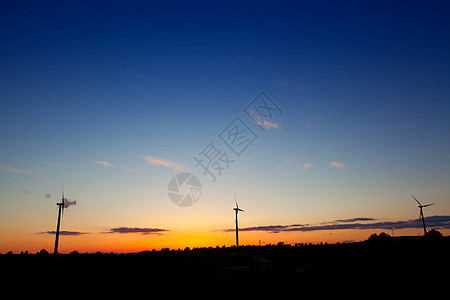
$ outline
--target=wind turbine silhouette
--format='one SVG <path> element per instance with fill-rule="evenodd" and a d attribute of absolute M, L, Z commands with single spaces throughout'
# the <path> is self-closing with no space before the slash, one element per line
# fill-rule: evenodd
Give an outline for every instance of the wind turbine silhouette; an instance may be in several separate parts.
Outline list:
<path fill-rule="evenodd" d="M 238 212 L 240 211 L 244 212 L 244 210 L 240 209 L 238 206 L 237 200 L 236 199 L 236 195 L 234 195 L 235 199 L 235 201 L 236 207 L 232 209 L 235 210 L 235 216 L 236 232 L 236 245 L 237 249 L 239 247 L 239 243 L 238 228 Z"/>
<path fill-rule="evenodd" d="M 64 189 L 62 186 L 62 195 L 61 202 L 55 204 L 59 206 L 58 218 L 57 225 L 57 229 L 55 239 L 54 254 L 58 254 L 58 249 L 60 230 L 61 222 L 63 217 L 64 211 L 64 209 L 69 207 L 70 205 L 74 205 L 76 204 L 76 200 L 72 201 L 68 199 L 65 198 L 64 193 Z"/>
<path fill-rule="evenodd" d="M 423 212 L 423 208 L 426 207 L 430 206 L 435 204 L 435 203 L 423 205 L 412 195 L 411 195 L 419 205 L 418 206 L 420 209 L 419 220 L 422 219 L 423 227 L 424 231 L 424 235 L 426 235 L 427 231 L 426 232 L 426 227 Z"/>

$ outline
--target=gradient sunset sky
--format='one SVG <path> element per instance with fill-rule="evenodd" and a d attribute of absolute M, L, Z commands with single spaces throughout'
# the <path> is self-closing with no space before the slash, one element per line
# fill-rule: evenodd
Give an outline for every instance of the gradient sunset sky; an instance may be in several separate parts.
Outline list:
<path fill-rule="evenodd" d="M 450 233 L 450 3 L 446 1 L 252 1 L 1 1 L 0 11 L 0 253 L 47 250 L 52 251 L 62 184 L 67 198 L 78 201 L 64 212 L 59 252 L 85 252 L 102 251 L 129 252 L 155 249 L 234 245 L 234 193 L 243 211 L 240 215 L 240 244 L 249 244 L 359 241 L 382 231 L 398 236 L 424 234 L 418 219 L 419 209 L 411 194 L 424 204 L 437 203 L 423 210 L 431 225 L 446 235 Z M 169 181 L 182 171 L 194 174 L 202 183 L 202 197 L 192 206 L 181 208 L 170 201 L 167 191 Z M 234 162 L 213 181 L 194 160 L 211 142 Z M 221 140 L 220 135 L 238 117 L 257 138 L 238 156 Z M 264 130 L 244 110 L 262 91 L 281 109 Z"/>

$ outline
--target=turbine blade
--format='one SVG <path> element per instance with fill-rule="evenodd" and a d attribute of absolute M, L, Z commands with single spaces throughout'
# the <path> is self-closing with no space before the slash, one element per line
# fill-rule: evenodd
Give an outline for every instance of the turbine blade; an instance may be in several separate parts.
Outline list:
<path fill-rule="evenodd" d="M 411 195 L 420 206 L 422 206 L 420 202 L 412 195 Z"/>
<path fill-rule="evenodd" d="M 434 205 L 436 203 L 432 203 L 432 204 L 423 205 L 422 207 L 426 207 Z"/>
<path fill-rule="evenodd" d="M 236 208 L 239 209 L 236 197 L 235 193 L 234 195 L 235 199 Z"/>

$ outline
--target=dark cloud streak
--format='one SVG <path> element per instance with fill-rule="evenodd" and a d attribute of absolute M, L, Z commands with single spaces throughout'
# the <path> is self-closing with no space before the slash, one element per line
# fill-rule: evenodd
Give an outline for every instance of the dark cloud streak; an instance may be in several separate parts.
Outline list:
<path fill-rule="evenodd" d="M 378 219 L 363 217 L 357 217 L 359 218 L 354 218 L 338 220 L 334 220 L 335 223 L 346 223 L 360 221 L 375 221 Z"/>
<path fill-rule="evenodd" d="M 60 231 L 60 235 L 76 236 L 85 234 L 89 234 L 90 233 L 75 231 Z M 56 231 L 44 231 L 46 232 L 42 232 L 39 234 L 56 234 Z"/>
<path fill-rule="evenodd" d="M 352 230 L 361 229 L 393 229 L 422 228 L 422 223 L 417 219 L 413 219 L 405 221 L 396 221 L 376 222 L 360 223 L 355 221 L 367 221 L 378 220 L 371 218 L 351 218 L 353 219 L 335 220 L 334 222 L 323 225 L 303 225 L 299 224 L 285 225 L 271 225 L 241 228 L 238 231 L 264 231 L 272 233 L 299 231 L 303 232 L 323 230 L 330 231 L 335 230 L 354 229 Z M 426 224 L 429 229 L 450 229 L 450 216 L 431 216 L 425 218 Z M 225 229 L 222 231 L 229 232 L 234 231 L 234 229 Z"/>
<path fill-rule="evenodd" d="M 147 228 L 127 227 L 117 227 L 115 228 L 109 228 L 107 232 L 104 233 L 119 233 L 123 234 L 126 233 L 139 233 L 144 235 L 153 234 L 161 235 L 164 232 L 170 231 L 166 229 L 154 228 Z"/>

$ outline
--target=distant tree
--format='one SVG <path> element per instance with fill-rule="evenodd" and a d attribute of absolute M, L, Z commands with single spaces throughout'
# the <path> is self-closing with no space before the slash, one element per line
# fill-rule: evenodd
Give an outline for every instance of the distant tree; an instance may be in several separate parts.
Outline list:
<path fill-rule="evenodd" d="M 390 241 L 391 240 L 391 236 L 388 234 L 384 232 L 382 232 L 378 235 L 378 239 L 381 240 L 386 240 Z"/>
<path fill-rule="evenodd" d="M 374 240 L 376 240 L 378 236 L 375 232 L 373 235 L 372 233 L 368 239 L 369 241 Z"/>
<path fill-rule="evenodd" d="M 41 249 L 38 253 L 41 255 L 49 255 L 49 252 L 45 249 Z"/>
<path fill-rule="evenodd" d="M 13 255 L 13 252 L 11 251 L 9 251 L 5 254 L 8 255 Z"/>
<path fill-rule="evenodd" d="M 443 238 L 443 234 L 438 231 L 434 229 L 431 230 L 429 230 L 425 236 L 426 239 L 433 240 L 438 240 Z"/>
<path fill-rule="evenodd" d="M 279 247 L 284 247 L 285 245 L 285 243 L 283 242 L 278 242 L 277 245 Z"/>
<path fill-rule="evenodd" d="M 79 252 L 75 250 L 71 252 L 70 255 L 75 256 L 75 255 L 79 255 Z"/>
<path fill-rule="evenodd" d="M 377 235 L 376 233 L 375 233 L 369 236 L 368 243 L 370 246 L 377 247 L 384 247 L 390 245 L 391 245 L 392 240 L 390 235 L 384 232 L 381 233 Z"/>
<path fill-rule="evenodd" d="M 371 241 L 391 241 L 391 236 L 388 234 L 384 232 L 383 232 L 378 235 L 375 233 L 371 235 L 370 236 L 368 240 Z"/>

